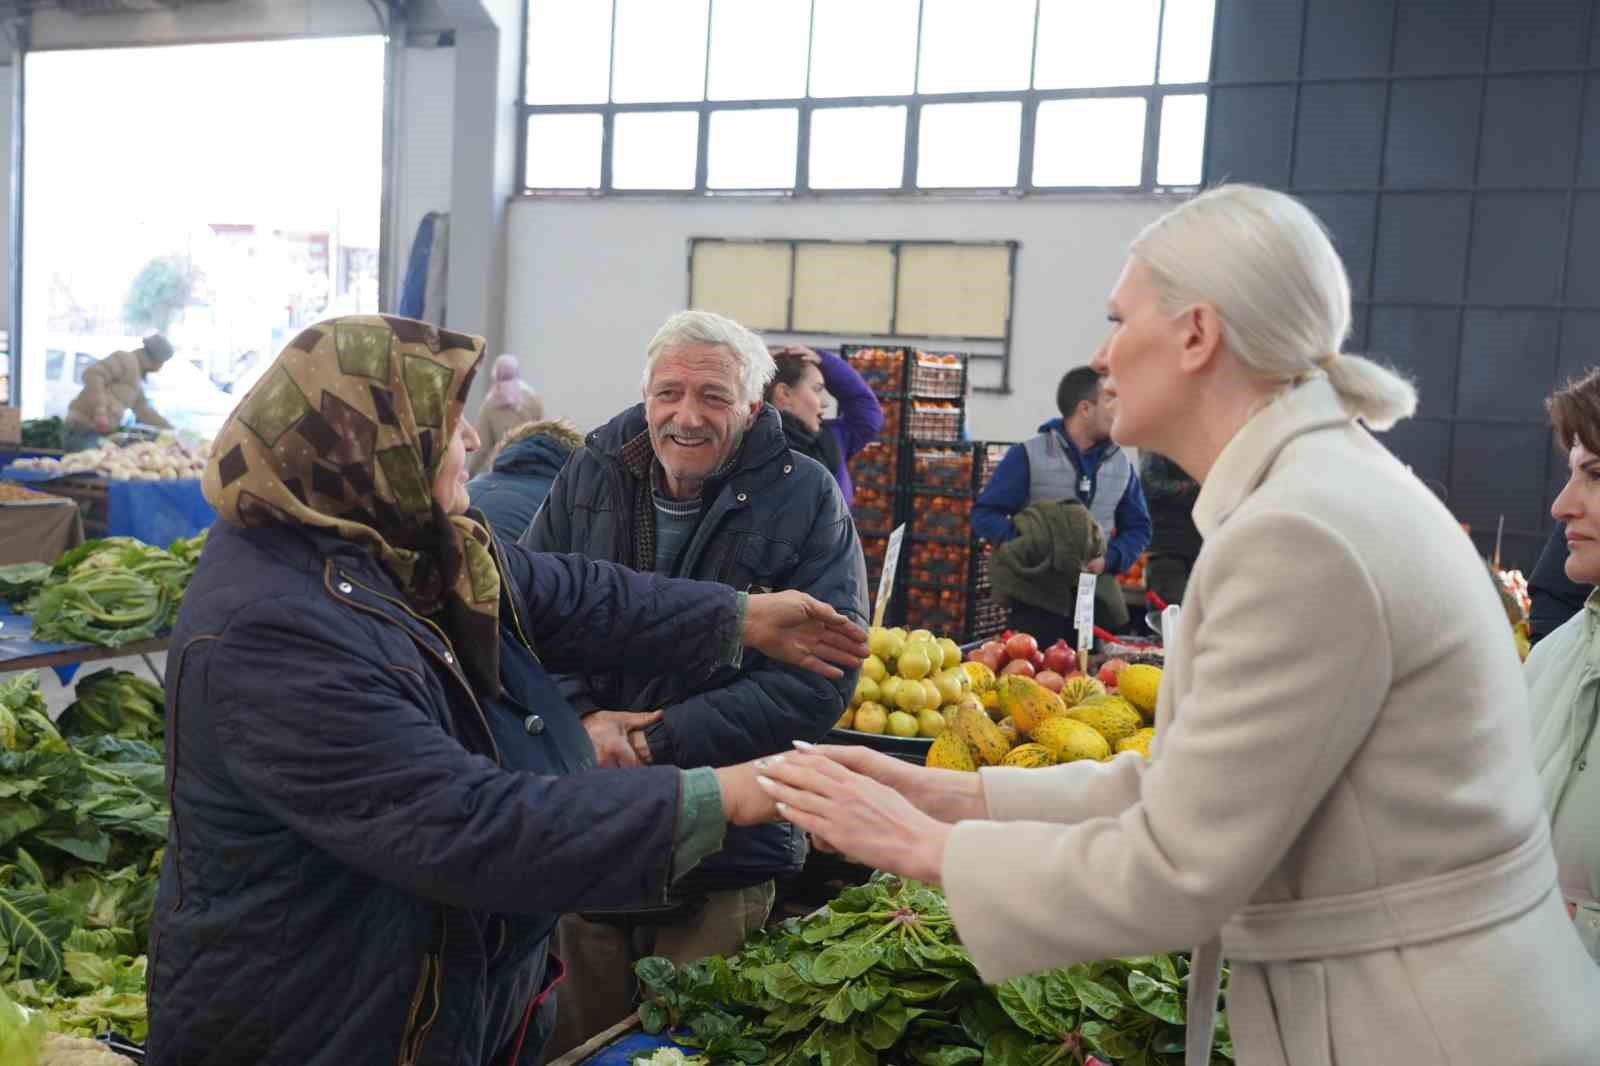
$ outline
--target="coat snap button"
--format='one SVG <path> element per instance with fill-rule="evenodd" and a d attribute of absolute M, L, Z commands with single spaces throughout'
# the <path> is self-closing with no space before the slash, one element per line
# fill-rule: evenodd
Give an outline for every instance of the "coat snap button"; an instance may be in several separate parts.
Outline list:
<path fill-rule="evenodd" d="M 353 590 L 353 585 L 347 581 L 339 582 L 338 589 L 341 593 L 350 594 Z"/>
<path fill-rule="evenodd" d="M 792 472 L 793 468 L 792 464 L 785 464 L 783 468 L 783 473 L 788 474 Z"/>
<path fill-rule="evenodd" d="M 541 716 L 534 714 L 530 714 L 525 718 L 524 723 L 525 732 L 529 735 L 539 735 L 545 730 L 545 723 Z"/>
<path fill-rule="evenodd" d="M 743 493 L 738 493 L 736 499 L 740 502 L 746 502 L 748 498 L 747 494 Z"/>
<path fill-rule="evenodd" d="M 444 659 L 447 664 L 454 664 L 455 660 L 452 654 L 448 652 L 444 653 Z"/>

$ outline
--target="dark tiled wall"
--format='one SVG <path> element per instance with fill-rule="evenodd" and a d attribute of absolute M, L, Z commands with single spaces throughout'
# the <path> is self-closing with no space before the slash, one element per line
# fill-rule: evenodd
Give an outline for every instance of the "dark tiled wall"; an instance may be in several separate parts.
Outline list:
<path fill-rule="evenodd" d="M 1487 554 L 1503 514 L 1507 560 L 1530 569 L 1550 524 L 1548 505 L 1564 478 L 1564 461 L 1552 448 L 1541 405 L 1551 389 L 1600 359 L 1600 0 L 1218 0 L 1205 181 L 1246 180 L 1294 192 L 1324 219 L 1347 263 L 1356 305 L 1349 349 L 1384 356 L 1419 379 L 1422 397 L 1419 416 L 1386 435 L 1388 445 L 1423 476 L 1447 485 L 1450 504 Z"/>

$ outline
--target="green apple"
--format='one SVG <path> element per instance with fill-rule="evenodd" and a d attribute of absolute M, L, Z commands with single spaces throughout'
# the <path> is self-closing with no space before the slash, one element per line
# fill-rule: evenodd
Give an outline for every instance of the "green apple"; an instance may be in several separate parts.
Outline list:
<path fill-rule="evenodd" d="M 914 737 L 918 735 L 919 725 L 918 717 L 902 711 L 896 711 L 888 714 L 887 729 L 889 734 L 899 737 Z"/>

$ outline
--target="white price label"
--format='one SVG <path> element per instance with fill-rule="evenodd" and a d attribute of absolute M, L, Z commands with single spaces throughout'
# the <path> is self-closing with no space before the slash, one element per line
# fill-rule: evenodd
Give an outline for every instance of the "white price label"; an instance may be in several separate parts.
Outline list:
<path fill-rule="evenodd" d="M 886 549 L 885 558 L 878 585 L 873 621 L 874 626 L 881 626 L 884 618 L 888 602 L 892 593 L 906 527 L 903 523 L 891 532 Z"/>
<path fill-rule="evenodd" d="M 1097 575 L 1085 571 L 1080 573 L 1074 619 L 1074 624 L 1080 635 L 1080 644 L 1083 640 L 1083 636 L 1093 632 Z"/>

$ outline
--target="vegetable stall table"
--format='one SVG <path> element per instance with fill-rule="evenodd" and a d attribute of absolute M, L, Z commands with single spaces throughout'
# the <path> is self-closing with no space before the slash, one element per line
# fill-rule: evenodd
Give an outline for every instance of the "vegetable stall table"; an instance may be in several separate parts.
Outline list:
<path fill-rule="evenodd" d="M 108 479 L 96 474 L 61 475 L 9 466 L 0 470 L 0 478 L 20 482 L 40 491 L 75 499 L 84 513 L 85 532 L 90 536 L 129 536 L 149 544 L 166 545 L 175 540 L 196 535 L 216 521 L 216 512 L 203 496 L 200 479 L 140 480 Z"/>
<path fill-rule="evenodd" d="M 150 655 L 167 649 L 170 639 L 168 634 L 115 647 L 86 644 L 67 644 L 33 640 L 31 619 L 25 615 L 0 612 L 0 673 L 50 668 L 54 670 L 63 685 L 70 683 L 79 666 L 88 663 L 137 655 L 143 658 L 146 666 L 160 684 L 164 684 L 163 677 Z"/>

